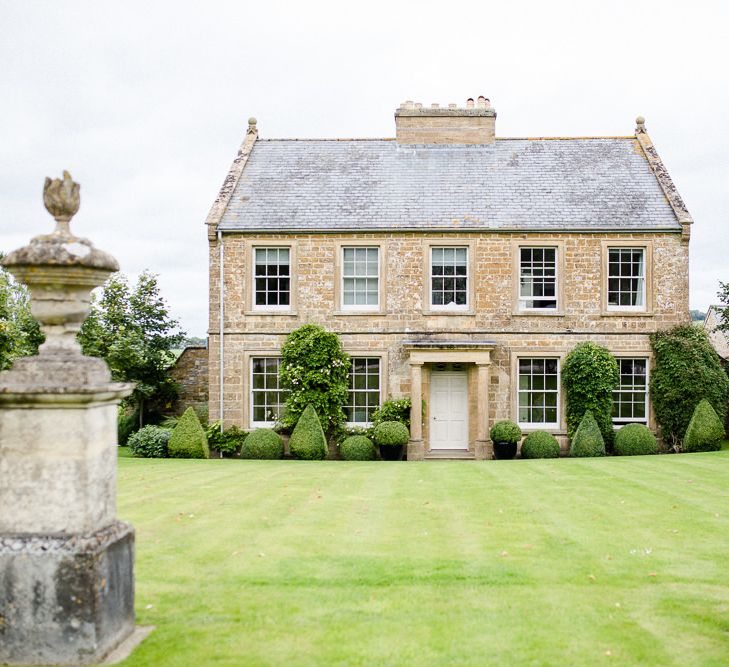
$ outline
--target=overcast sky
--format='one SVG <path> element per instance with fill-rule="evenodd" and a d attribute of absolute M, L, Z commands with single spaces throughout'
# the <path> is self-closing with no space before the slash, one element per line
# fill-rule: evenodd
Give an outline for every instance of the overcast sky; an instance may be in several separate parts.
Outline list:
<path fill-rule="evenodd" d="M 124 272 L 134 277 L 146 267 L 159 274 L 164 296 L 189 335 L 205 336 L 207 324 L 207 246 L 204 219 L 245 133 L 248 116 L 256 116 L 261 137 L 394 137 L 393 110 L 405 99 L 446 104 L 484 93 L 498 111 L 497 136 L 631 135 L 636 115 L 645 115 L 649 132 L 695 220 L 691 243 L 691 307 L 704 309 L 715 300 L 719 280 L 729 281 L 729 19 L 729 3 L 695 0 L 691 2 L 558 2 L 439 1 L 390 2 L 181 2 L 41 2 L 0 0 L 0 250 L 9 251 L 53 227 L 41 198 L 44 176 L 59 177 L 66 168 L 81 185 L 82 205 L 71 229 L 117 257 Z"/>

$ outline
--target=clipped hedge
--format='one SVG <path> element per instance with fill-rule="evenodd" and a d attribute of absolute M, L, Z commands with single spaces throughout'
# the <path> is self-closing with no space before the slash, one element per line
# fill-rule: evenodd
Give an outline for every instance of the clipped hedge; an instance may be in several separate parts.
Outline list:
<path fill-rule="evenodd" d="M 606 452 L 605 443 L 598 425 L 591 411 L 587 410 L 584 415 L 570 444 L 570 457 L 592 457 L 605 456 Z"/>
<path fill-rule="evenodd" d="M 149 458 L 166 458 L 168 454 L 168 444 L 171 434 L 170 430 L 149 424 L 131 435 L 128 439 L 127 444 L 131 452 L 134 457 Z"/>
<path fill-rule="evenodd" d="M 657 441 L 654 435 L 646 425 L 635 423 L 631 423 L 624 426 L 618 430 L 615 436 L 614 447 L 614 453 L 617 455 L 627 456 L 632 455 L 650 455 L 658 453 L 658 448 Z"/>
<path fill-rule="evenodd" d="M 517 443 L 521 440 L 522 434 L 520 427 L 515 423 L 509 420 L 496 421 L 490 430 L 490 437 L 493 442 L 502 442 Z"/>
<path fill-rule="evenodd" d="M 340 445 L 340 455 L 343 460 L 352 461 L 367 461 L 374 460 L 376 453 L 374 444 L 368 437 L 361 435 L 355 435 L 346 438 Z"/>
<path fill-rule="evenodd" d="M 521 446 L 521 458 L 527 459 L 559 458 L 560 454 L 560 445 L 556 438 L 551 434 L 545 431 L 536 431 L 528 434 Z"/>
<path fill-rule="evenodd" d="M 291 454 L 297 458 L 305 460 L 321 460 L 325 458 L 328 452 L 327 443 L 323 429 L 315 408 L 310 404 L 305 408 L 294 429 L 289 441 L 289 447 Z"/>
<path fill-rule="evenodd" d="M 280 459 L 283 457 L 284 449 L 283 441 L 280 435 L 273 430 L 268 428 L 259 428 L 254 430 L 245 437 L 240 450 L 241 458 L 248 459 Z"/>
<path fill-rule="evenodd" d="M 373 433 L 373 438 L 375 443 L 380 446 L 386 446 L 397 447 L 407 445 L 410 436 L 408 428 L 403 423 L 395 421 L 385 421 L 376 426 Z"/>
<path fill-rule="evenodd" d="M 650 395 L 657 420 L 661 427 L 663 439 L 667 446 L 678 449 L 697 405 L 703 399 L 707 399 L 722 420 L 726 414 L 729 397 L 729 379 L 722 366 L 720 358 L 711 345 L 706 332 L 701 328 L 691 325 L 680 325 L 669 330 L 656 332 L 650 335 L 651 344 L 654 352 L 655 364 L 650 377 Z"/>
<path fill-rule="evenodd" d="M 721 449 L 721 442 L 724 437 L 724 425 L 708 400 L 704 399 L 699 402 L 694 411 L 686 431 L 683 442 L 683 452 L 694 452 L 717 451 Z"/>
<path fill-rule="evenodd" d="M 194 409 L 190 407 L 183 413 L 173 431 L 168 444 L 168 455 L 172 458 L 209 458 L 209 448 L 205 432 Z"/>

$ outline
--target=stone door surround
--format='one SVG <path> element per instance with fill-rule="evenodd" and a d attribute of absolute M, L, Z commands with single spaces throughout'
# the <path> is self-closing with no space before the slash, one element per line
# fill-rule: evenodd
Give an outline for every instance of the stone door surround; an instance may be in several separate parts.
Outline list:
<path fill-rule="evenodd" d="M 491 352 L 496 345 L 496 341 L 482 340 L 445 340 L 424 339 L 403 341 L 403 347 L 409 354 L 409 361 L 411 373 L 411 416 L 410 439 L 408 446 L 408 460 L 422 460 L 425 455 L 422 428 L 422 366 L 427 363 L 464 363 L 475 364 L 477 368 L 477 432 L 475 452 L 475 458 L 480 459 L 491 458 L 492 453 L 488 433 L 489 400 L 488 395 L 490 376 Z"/>

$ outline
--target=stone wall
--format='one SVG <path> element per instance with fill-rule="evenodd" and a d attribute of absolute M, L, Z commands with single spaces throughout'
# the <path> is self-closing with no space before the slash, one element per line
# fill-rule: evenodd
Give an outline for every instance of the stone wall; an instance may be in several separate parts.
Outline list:
<path fill-rule="evenodd" d="M 224 235 L 225 291 L 225 423 L 247 427 L 247 360 L 252 352 L 277 352 L 288 332 L 306 323 L 317 323 L 340 334 L 346 351 L 379 353 L 387 367 L 385 392 L 390 398 L 409 394 L 410 383 L 409 357 L 402 344 L 405 339 L 494 340 L 489 396 L 490 420 L 514 418 L 515 398 L 511 365 L 518 354 L 547 354 L 563 356 L 578 343 L 589 339 L 604 345 L 616 353 L 650 355 L 649 333 L 688 322 L 688 242 L 678 233 L 628 234 L 617 237 L 613 234 L 451 234 L 391 233 L 348 235 Z M 519 244 L 550 245 L 561 244 L 562 304 L 558 315 L 518 314 L 515 302 L 515 275 Z M 337 256 L 340 245 L 358 241 L 381 245 L 383 296 L 381 310 L 370 314 L 344 314 L 338 304 Z M 431 313 L 427 307 L 427 260 L 429 244 L 452 244 L 456 242 L 470 247 L 473 285 L 471 310 L 466 313 Z M 611 314 L 605 307 L 603 263 L 606 245 L 618 242 L 646 245 L 648 261 L 648 312 Z M 291 313 L 255 314 L 250 303 L 251 281 L 250 255 L 253 245 L 292 245 L 295 296 Z M 210 240 L 210 352 L 213 362 L 209 373 L 210 419 L 218 419 L 218 240 Z M 565 432 L 564 416 L 559 433 Z"/>
<path fill-rule="evenodd" d="M 170 370 L 170 375 L 180 386 L 180 394 L 173 406 L 173 413 L 179 415 L 183 413 L 187 407 L 208 404 L 208 351 L 206 347 L 198 346 L 190 346 L 185 348 Z"/>

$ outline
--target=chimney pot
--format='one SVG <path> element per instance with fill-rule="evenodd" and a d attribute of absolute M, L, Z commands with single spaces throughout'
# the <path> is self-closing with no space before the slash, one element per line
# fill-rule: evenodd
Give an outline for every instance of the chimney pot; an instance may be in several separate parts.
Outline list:
<path fill-rule="evenodd" d="M 418 109 L 422 109 L 423 106 L 422 103 L 415 103 L 414 106 L 414 108 Z"/>
<path fill-rule="evenodd" d="M 457 104 L 453 103 L 449 103 L 448 106 L 449 109 L 457 109 Z"/>
<path fill-rule="evenodd" d="M 406 102 L 395 111 L 396 139 L 399 144 L 493 144 L 495 139 L 495 127 L 496 113 L 485 96 L 479 96 L 477 106 L 473 98 L 469 98 L 464 109 L 453 103 L 443 105 L 432 103 L 426 107 L 420 103 Z"/>
<path fill-rule="evenodd" d="M 468 98 L 467 102 L 466 103 L 466 108 L 474 108 L 474 102 L 473 98 Z"/>
<path fill-rule="evenodd" d="M 432 109 L 438 109 L 440 107 L 439 103 L 432 103 L 431 106 Z"/>

